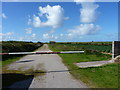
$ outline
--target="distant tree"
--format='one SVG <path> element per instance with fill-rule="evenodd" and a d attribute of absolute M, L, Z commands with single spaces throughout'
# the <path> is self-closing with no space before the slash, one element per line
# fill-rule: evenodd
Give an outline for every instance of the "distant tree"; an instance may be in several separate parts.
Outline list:
<path fill-rule="evenodd" d="M 43 43 L 39 41 L 37 43 L 41 44 Z"/>
<path fill-rule="evenodd" d="M 57 42 L 53 41 L 48 42 L 51 44 L 55 44 Z"/>

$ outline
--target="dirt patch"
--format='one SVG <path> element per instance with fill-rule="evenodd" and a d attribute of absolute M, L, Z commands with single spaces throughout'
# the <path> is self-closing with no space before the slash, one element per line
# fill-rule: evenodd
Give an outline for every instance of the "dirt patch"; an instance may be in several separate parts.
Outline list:
<path fill-rule="evenodd" d="M 24 71 L 18 70 L 8 70 L 8 67 L 3 67 L 2 70 L 2 74 L 8 74 L 9 73 L 10 74 L 15 73 L 13 74 L 18 74 L 31 75 L 37 76 L 38 75 L 43 75 L 44 73 L 44 71 L 40 70 L 33 70 L 32 68 Z M 38 74 L 38 72 L 39 72 L 39 73 Z"/>
<path fill-rule="evenodd" d="M 107 61 L 109 60 L 105 61 L 100 61 L 88 62 L 84 62 L 76 63 L 74 64 L 81 68 L 94 67 L 102 66 L 108 64 L 115 63 L 111 60 Z"/>

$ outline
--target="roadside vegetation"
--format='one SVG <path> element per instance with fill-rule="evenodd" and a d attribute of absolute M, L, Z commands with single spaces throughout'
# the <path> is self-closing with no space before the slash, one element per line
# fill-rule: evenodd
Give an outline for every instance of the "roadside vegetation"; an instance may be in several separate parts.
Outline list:
<path fill-rule="evenodd" d="M 42 46 L 43 44 L 40 42 L 36 43 L 30 42 L 14 41 L 4 41 L 0 43 L 0 47 L 2 47 L 2 51 L 1 49 L 2 52 L 0 53 L 4 53 L 17 52 L 28 52 L 33 51 Z M 0 66 L 4 66 L 9 64 L 21 58 L 23 55 L 2 55 L 2 61 L 0 61 Z"/>
<path fill-rule="evenodd" d="M 8 70 L 7 65 L 11 64 L 11 63 L 16 61 L 20 59 L 20 58 L 24 56 L 25 55 L 2 55 L 2 60 L 0 62 L 0 74 L 2 74 L 2 79 L 3 79 L 2 83 L 2 87 L 4 88 L 8 88 L 9 87 L 13 84 L 17 82 L 22 81 L 29 79 L 31 79 L 32 81 L 33 77 L 40 75 L 39 76 L 44 74 L 45 73 L 41 70 L 33 70 L 32 68 L 28 70 L 23 71 L 19 70 Z M 2 47 L 2 49 L 0 53 L 4 53 L 15 52 L 30 52 L 35 50 L 42 46 L 43 44 L 40 42 L 35 43 L 31 42 L 14 41 L 13 41 L 2 41 L 4 42 L 0 42 L 0 47 Z"/>
<path fill-rule="evenodd" d="M 72 43 L 58 43 L 54 44 L 49 44 L 49 48 L 53 51 L 75 51 L 84 50 L 85 52 L 86 53 L 78 54 L 59 54 L 62 58 L 63 59 L 63 63 L 67 66 L 70 71 L 71 74 L 77 79 L 81 80 L 92 88 L 118 88 L 118 64 L 116 63 L 106 65 L 97 67 L 81 68 L 77 67 L 74 63 L 85 62 L 90 61 L 88 62 L 92 61 L 96 61 L 109 60 L 111 59 L 111 55 L 103 54 L 99 52 L 96 50 L 94 50 L 90 48 L 86 49 L 88 48 L 82 48 L 82 46 L 80 45 L 76 45 L 75 43 L 71 45 L 70 44 Z"/>

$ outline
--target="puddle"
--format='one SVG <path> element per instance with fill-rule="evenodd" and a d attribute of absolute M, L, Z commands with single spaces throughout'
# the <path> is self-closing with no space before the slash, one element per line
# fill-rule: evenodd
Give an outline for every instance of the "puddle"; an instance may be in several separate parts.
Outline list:
<path fill-rule="evenodd" d="M 5 88 L 21 88 L 28 89 L 34 77 L 34 75 L 30 75 L 18 74 L 10 73 L 6 73 L 8 74 L 2 74 L 2 86 L 3 90 Z"/>

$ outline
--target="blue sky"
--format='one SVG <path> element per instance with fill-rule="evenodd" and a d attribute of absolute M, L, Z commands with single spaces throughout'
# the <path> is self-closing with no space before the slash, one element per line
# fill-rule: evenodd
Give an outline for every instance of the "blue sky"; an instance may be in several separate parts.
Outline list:
<path fill-rule="evenodd" d="M 88 3 L 84 3 L 66 2 L 39 2 L 35 3 L 31 2 L 6 2 L 2 3 L 2 15 L 1 13 L 2 19 L 2 31 L 1 35 L 3 40 L 9 40 L 30 41 L 40 41 L 44 42 L 53 40 L 62 42 L 67 41 L 72 41 L 76 42 L 85 41 L 110 41 L 117 40 L 118 38 L 117 33 L 118 35 L 118 3 L 116 2 L 104 2 Z"/>

